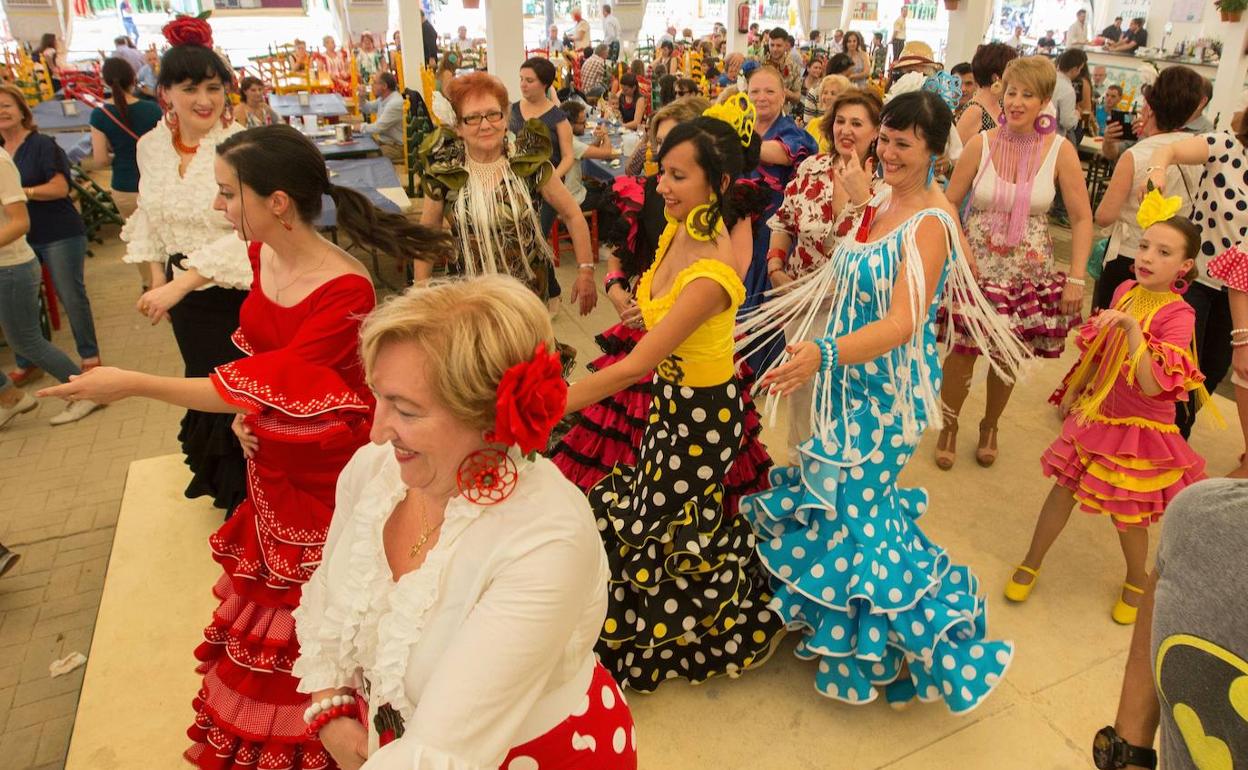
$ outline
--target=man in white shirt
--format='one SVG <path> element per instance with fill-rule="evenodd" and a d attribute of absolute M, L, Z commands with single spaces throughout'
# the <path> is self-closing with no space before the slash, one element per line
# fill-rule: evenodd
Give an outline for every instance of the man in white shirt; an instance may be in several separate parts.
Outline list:
<path fill-rule="evenodd" d="M 607 58 L 611 61 L 618 61 L 621 42 L 622 27 L 618 18 L 614 16 L 610 5 L 604 3 L 602 7 L 603 21 L 603 42 L 609 47 Z"/>
<path fill-rule="evenodd" d="M 900 15 L 895 21 L 892 28 L 892 37 L 890 42 L 892 48 L 893 60 L 899 58 L 905 46 L 906 36 L 906 28 L 908 12 L 908 7 L 903 5 L 900 10 Z"/>
<path fill-rule="evenodd" d="M 591 31 L 589 23 L 582 15 L 580 10 L 578 9 L 573 11 L 573 17 L 575 24 L 572 33 L 572 41 L 574 50 L 581 52 L 590 47 L 591 43 Z"/>
<path fill-rule="evenodd" d="M 829 55 L 833 55 L 844 52 L 844 31 L 838 28 L 831 39 L 827 41 L 827 47 Z"/>
<path fill-rule="evenodd" d="M 1086 9 L 1080 9 L 1076 15 L 1076 20 L 1069 28 L 1066 34 L 1065 45 L 1068 48 L 1088 45 L 1090 37 L 1087 22 L 1087 13 Z"/>
<path fill-rule="evenodd" d="M 1069 136 L 1080 123 L 1080 114 L 1072 78 L 1077 77 L 1087 61 L 1087 55 L 1080 49 L 1067 49 L 1056 60 L 1057 76 L 1052 102 L 1057 112 L 1058 131 L 1061 136 Z"/>
<path fill-rule="evenodd" d="M 406 143 L 402 96 L 397 92 L 398 86 L 395 76 L 388 71 L 378 71 L 372 79 L 372 89 L 377 98 L 365 104 L 365 113 L 378 115 L 376 121 L 362 126 L 362 131 L 375 139 L 383 155 L 394 162 L 399 163 L 403 161 Z"/>
<path fill-rule="evenodd" d="M 670 42 L 674 45 L 676 41 L 677 29 L 673 26 L 668 25 L 665 33 L 659 39 L 657 44 L 660 45 L 665 42 Z"/>

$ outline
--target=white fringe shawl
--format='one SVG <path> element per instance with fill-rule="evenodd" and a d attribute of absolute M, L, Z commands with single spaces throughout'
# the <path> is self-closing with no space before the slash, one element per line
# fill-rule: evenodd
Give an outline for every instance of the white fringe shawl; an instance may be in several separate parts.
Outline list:
<path fill-rule="evenodd" d="M 455 215 L 460 225 L 460 242 L 458 246 L 462 258 L 465 275 L 472 276 L 509 272 L 502 227 L 515 228 L 514 238 L 526 257 L 520 260 L 525 278 L 535 277 L 526 254 L 534 249 L 544 252 L 547 260 L 553 259 L 541 228 L 539 216 L 525 182 L 512 170 L 507 154 L 493 164 L 479 163 L 467 159 L 468 180 L 454 204 Z M 526 217 L 532 222 L 533 242 L 528 242 L 520 225 Z M 500 184 L 506 203 L 500 203 L 498 192 Z"/>
<path fill-rule="evenodd" d="M 825 265 L 779 290 L 770 290 L 766 302 L 739 320 L 737 350 L 744 356 L 769 342 L 795 324 L 797 341 L 825 335 L 840 337 L 879 319 L 857 317 L 861 271 L 869 273 L 876 306 L 885 310 L 891 305 L 895 281 L 903 268 L 909 279 L 909 302 L 917 331 L 895 351 L 860 365 L 870 372 L 882 365 L 888 378 L 883 390 L 894 397 L 893 414 L 901 420 L 904 440 L 916 443 L 921 433 L 917 407 L 921 403 L 932 425 L 943 427 L 943 414 L 935 377 L 925 362 L 924 329 L 929 313 L 925 272 L 915 237 L 920 222 L 932 215 L 944 226 L 949 253 L 944 290 L 936 299 L 948 313 L 951 328 L 955 306 L 967 332 L 980 350 L 991 351 L 991 367 L 1009 383 L 1022 373 L 1031 355 L 1007 323 L 981 293 L 962 248 L 958 224 L 945 211 L 935 208 L 922 210 L 903 223 L 900 239 L 895 231 L 870 244 L 859 244 L 850 237 L 843 239 Z M 850 419 L 844 422 L 845 435 L 835 442 L 832 433 L 838 415 L 852 415 L 850 380 L 842 370 L 829 377 L 817 372 L 811 417 L 814 434 L 827 446 L 851 444 Z M 764 410 L 774 427 L 779 399 L 768 394 Z M 758 378 L 792 358 L 786 350 L 766 371 L 756 373 Z M 888 196 L 883 190 L 871 203 L 878 207 Z M 860 463 L 869 454 L 852 453 Z"/>

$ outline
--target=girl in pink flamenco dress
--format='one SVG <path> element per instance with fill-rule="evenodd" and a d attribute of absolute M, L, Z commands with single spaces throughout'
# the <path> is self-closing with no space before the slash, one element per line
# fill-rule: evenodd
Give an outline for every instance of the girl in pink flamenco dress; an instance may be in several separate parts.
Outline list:
<path fill-rule="evenodd" d="M 1193 348 L 1195 312 L 1180 296 L 1194 276 L 1201 231 L 1185 218 L 1159 218 L 1174 211 L 1155 191 L 1141 207 L 1141 225 L 1146 227 L 1135 268 L 1136 280 L 1126 282 L 1116 291 L 1112 307 L 1094 316 L 1079 329 L 1077 341 L 1082 355 L 1049 401 L 1059 404 L 1064 418 L 1061 434 L 1041 456 L 1042 471 L 1055 482 L 1039 515 L 1028 553 L 1006 585 L 1006 599 L 1025 602 L 1037 582 L 1042 561 L 1064 527 L 1076 503 L 1085 512 L 1109 516 L 1117 530 L 1127 567 L 1126 578 L 1111 614 L 1123 626 L 1134 623 L 1147 572 L 1148 527 L 1160 519 L 1167 504 L 1181 490 L 1204 477 L 1205 462 L 1185 441 L 1174 424 L 1176 400 L 1208 399 Z"/>

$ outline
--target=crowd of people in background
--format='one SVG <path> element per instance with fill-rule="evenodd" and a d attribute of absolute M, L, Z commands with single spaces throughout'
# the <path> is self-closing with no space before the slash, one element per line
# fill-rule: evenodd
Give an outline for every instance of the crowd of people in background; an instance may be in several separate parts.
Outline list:
<path fill-rule="evenodd" d="M 962 715 L 988 699 L 1028 642 L 989 635 L 982 579 L 923 531 L 927 492 L 898 483 L 930 426 L 936 468 L 960 473 L 959 430 L 976 368 L 986 368 L 984 413 L 972 432 L 975 464 L 990 469 L 1013 446 L 1003 418 L 1021 374 L 1051 378 L 1062 428 L 1037 462 L 1052 483 L 1022 558 L 997 592 L 1020 605 L 1039 587 L 1041 567 L 1076 507 L 1111 524 L 1126 565 L 1109 617 L 1136 630 L 1119 717 L 1097 742 L 1146 758 L 1160 719 L 1177 768 L 1186 745 L 1150 676 L 1147 624 L 1245 642 L 1212 612 L 1191 612 L 1192 571 L 1233 562 L 1239 543 L 1200 536 L 1235 529 L 1245 482 L 1206 482 L 1210 463 L 1248 479 L 1248 459 L 1203 458 L 1187 443 L 1212 391 L 1229 375 L 1248 447 L 1248 107 L 1215 131 L 1204 114 L 1213 86 L 1188 66 L 1168 66 L 1141 93 L 1133 143 L 1106 127 L 1102 154 L 1115 165 L 1103 196 L 1093 201 L 1077 149 L 1101 105 L 1118 107 L 1124 89 L 1088 63 L 1086 11 L 1063 36 L 983 44 L 968 62 L 947 63 L 909 33 L 906 8 L 885 33 L 811 32 L 804 46 L 787 29 L 750 27 L 744 51 L 730 51 L 722 24 L 702 39 L 670 26 L 647 55 L 625 60 L 622 25 L 604 4 L 599 42 L 580 12 L 519 67 L 519 94 L 487 71 L 461 72 L 477 44 L 462 26 L 445 44 L 422 18 L 426 62 L 435 72 L 434 127 L 418 148 L 419 225 L 332 182 L 318 149 L 270 108 L 263 80 L 237 75 L 189 18 L 163 53 L 138 51 L 124 35 L 100 68 L 111 99 L 92 110 L 90 168 L 112 167 L 111 191 L 124 217 L 125 261 L 140 266 L 139 313 L 169 323 L 186 368 L 180 378 L 103 367 L 83 270 L 87 245 L 64 150 L 38 130 L 21 90 L 0 84 L 0 326 L 17 362 L 0 380 L 0 428 L 38 403 L 22 386 L 53 375 L 39 395 L 67 400 L 53 425 L 76 421 L 118 398 L 151 398 L 186 408 L 178 436 L 190 470 L 187 497 L 209 496 L 228 518 L 211 539 L 220 603 L 196 653 L 203 676 L 187 758 L 204 768 L 265 762 L 281 767 L 546 766 L 636 769 L 636 737 L 621 687 L 649 693 L 668 680 L 743 676 L 766 661 L 786 631 L 798 632 L 819 693 L 847 704 L 937 702 Z M 292 43 L 287 68 L 368 91 L 365 127 L 388 159 L 407 159 L 404 101 L 388 44 L 365 31 L 354 45 Z M 562 230 L 576 260 L 569 304 L 586 316 L 603 293 L 617 313 L 586 376 L 569 383 L 578 352 L 557 338 L 550 313 L 563 293 L 555 267 Z M 315 230 L 325 195 L 352 241 L 410 263 L 415 286 L 379 306 L 365 267 Z M 67 311 L 79 363 L 45 339 L 37 324 L 41 265 Z M 585 178 L 583 162 L 618 157 L 608 125 L 636 139 L 612 184 Z M 789 432 L 783 448 L 762 445 L 760 412 L 786 398 Z M 1121 53 L 1148 45 L 1141 19 L 1098 35 Z M 590 221 L 610 251 L 605 277 L 597 273 Z M 1149 544 L 1161 520 L 1175 519 L 1149 572 Z M 62 65 L 53 37 L 37 53 L 54 77 Z M 1078 349 L 1068 373 L 1034 365 L 1063 356 L 1069 343 Z M 1053 229 L 1069 230 L 1069 259 L 1059 261 Z M 0 545 L 0 573 L 15 556 Z"/>

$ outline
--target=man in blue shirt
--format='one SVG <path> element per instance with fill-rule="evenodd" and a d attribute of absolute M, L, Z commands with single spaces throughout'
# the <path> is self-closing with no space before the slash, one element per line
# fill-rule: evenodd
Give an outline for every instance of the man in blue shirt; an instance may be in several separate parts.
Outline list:
<path fill-rule="evenodd" d="M 144 55 L 145 62 L 137 72 L 136 77 L 136 83 L 139 95 L 149 99 L 157 99 L 157 92 L 159 73 L 159 55 L 154 48 L 149 48 Z"/>

